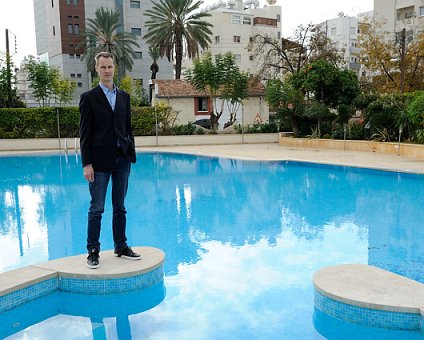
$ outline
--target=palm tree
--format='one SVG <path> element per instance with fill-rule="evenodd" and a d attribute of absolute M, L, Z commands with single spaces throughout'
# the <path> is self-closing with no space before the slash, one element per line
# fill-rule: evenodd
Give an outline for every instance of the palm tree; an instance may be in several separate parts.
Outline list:
<path fill-rule="evenodd" d="M 206 49 L 211 41 L 210 36 L 212 33 L 209 28 L 213 25 L 201 19 L 210 16 L 210 14 L 198 11 L 202 1 L 184 0 L 159 0 L 159 2 L 152 1 L 152 9 L 146 10 L 145 15 L 149 17 L 145 24 L 148 29 L 148 31 L 144 38 L 149 45 L 158 47 L 160 52 L 161 57 L 166 56 L 170 62 L 175 57 L 176 62 L 175 71 L 175 78 L 180 80 L 183 53 L 184 49 L 191 60 L 199 54 L 199 47 Z"/>
<path fill-rule="evenodd" d="M 148 55 L 152 58 L 153 62 L 150 67 L 151 73 L 151 79 L 156 79 L 156 75 L 159 70 L 159 65 L 158 67 L 157 61 L 160 55 L 160 52 L 158 47 L 155 47 L 149 46 Z"/>
<path fill-rule="evenodd" d="M 82 34 L 85 40 L 80 43 L 77 48 L 84 46 L 86 50 L 82 57 L 87 63 L 89 70 L 94 70 L 96 54 L 104 51 L 109 52 L 113 55 L 118 68 L 119 73 L 123 76 L 125 68 L 132 69 L 134 52 L 133 47 L 139 47 L 136 38 L 133 34 L 127 32 L 123 32 L 120 23 L 120 15 L 119 11 L 106 9 L 102 7 L 95 11 L 95 18 L 88 18 L 86 30 Z"/>

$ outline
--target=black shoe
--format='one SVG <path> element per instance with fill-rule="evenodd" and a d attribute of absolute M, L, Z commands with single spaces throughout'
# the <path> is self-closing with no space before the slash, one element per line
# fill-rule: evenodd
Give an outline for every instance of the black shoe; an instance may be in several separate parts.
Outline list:
<path fill-rule="evenodd" d="M 92 249 L 89 254 L 87 258 L 87 266 L 91 269 L 95 269 L 99 267 L 99 257 L 100 259 L 99 253 L 97 249 Z"/>
<path fill-rule="evenodd" d="M 136 253 L 128 246 L 120 250 L 119 251 L 115 249 L 114 254 L 117 257 L 122 257 L 131 260 L 139 260 L 141 259 L 141 255 Z"/>

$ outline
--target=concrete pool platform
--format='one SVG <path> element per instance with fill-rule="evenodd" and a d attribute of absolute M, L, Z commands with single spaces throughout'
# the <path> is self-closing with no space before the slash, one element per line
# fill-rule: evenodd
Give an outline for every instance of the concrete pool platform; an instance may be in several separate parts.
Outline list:
<path fill-rule="evenodd" d="M 52 260 L 47 262 L 32 265 L 0 274 L 0 313 L 57 290 L 73 293 L 84 294 L 94 294 L 103 295 L 126 292 L 150 287 L 163 280 L 164 275 L 163 266 L 165 258 L 164 252 L 159 249 L 151 247 L 134 247 L 132 248 L 142 256 L 141 260 L 133 261 L 122 258 L 115 257 L 112 250 L 100 252 L 100 267 L 96 269 L 89 269 L 86 265 L 86 254 Z"/>
<path fill-rule="evenodd" d="M 314 274 L 313 281 L 315 292 L 315 307 L 332 317 L 350 322 L 364 324 L 369 326 L 395 329 L 418 330 L 422 329 L 424 314 L 424 285 L 418 282 L 382 269 L 363 264 L 345 264 L 323 268 Z"/>

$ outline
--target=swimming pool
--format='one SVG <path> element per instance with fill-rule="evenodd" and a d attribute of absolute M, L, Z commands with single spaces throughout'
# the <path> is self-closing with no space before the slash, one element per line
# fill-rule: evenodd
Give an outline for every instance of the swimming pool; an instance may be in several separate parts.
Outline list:
<path fill-rule="evenodd" d="M 263 339 L 282 338 L 313 339 L 321 337 L 314 327 L 312 274 L 324 266 L 342 263 L 368 263 L 424 282 L 424 229 L 422 225 L 424 213 L 420 203 L 424 193 L 423 176 L 293 162 L 256 162 L 165 153 L 141 153 L 132 171 L 127 203 L 128 215 L 128 235 L 131 245 L 146 245 L 160 248 L 166 252 L 165 271 L 166 298 L 159 305 L 144 312 L 128 315 L 130 334 L 135 338 L 149 337 L 155 339 Z M 2 250 L 0 272 L 51 259 L 83 253 L 85 249 L 86 212 L 89 199 L 78 157 L 61 155 L 32 157 L 0 157 L 0 201 L 4 203 L 0 209 L 0 246 Z M 39 323 L 21 332 L 19 336 L 35 337 L 45 335 L 54 330 L 63 334 L 89 336 L 94 326 L 88 317 L 60 314 Z M 103 249 L 112 249 L 109 200 L 104 217 L 101 239 Z M 102 321 L 108 338 L 116 338 L 120 328 L 118 321 L 110 317 Z M 421 335 L 405 332 L 391 332 L 390 336 L 410 338 Z M 326 328 L 332 321 L 319 318 L 318 329 Z M 350 324 L 346 329 L 353 334 L 359 330 Z M 372 334 L 381 331 L 364 329 Z"/>

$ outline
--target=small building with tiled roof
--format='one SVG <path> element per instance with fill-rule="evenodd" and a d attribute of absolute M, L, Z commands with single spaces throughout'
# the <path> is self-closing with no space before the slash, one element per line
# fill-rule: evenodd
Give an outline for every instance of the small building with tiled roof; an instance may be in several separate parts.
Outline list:
<path fill-rule="evenodd" d="M 191 84 L 186 81 L 181 79 L 159 80 L 153 80 L 152 103 L 153 106 L 161 102 L 171 107 L 174 111 L 178 112 L 177 124 L 182 125 L 204 119 L 209 119 L 210 115 L 211 105 L 210 100 L 206 93 L 195 89 Z M 269 122 L 269 108 L 264 99 L 264 87 L 260 82 L 255 83 L 251 82 L 248 89 L 249 97 L 243 101 L 243 109 L 241 105 L 236 115 L 237 123 L 242 124 L 246 126 L 254 123 Z M 230 113 L 225 104 L 223 108 L 223 113 L 219 121 L 219 129 L 223 129 L 224 124 L 230 119 Z M 217 99 L 217 106 L 221 108 L 222 100 Z"/>

